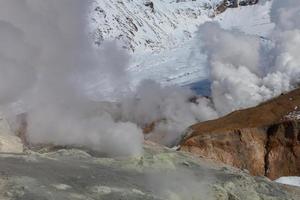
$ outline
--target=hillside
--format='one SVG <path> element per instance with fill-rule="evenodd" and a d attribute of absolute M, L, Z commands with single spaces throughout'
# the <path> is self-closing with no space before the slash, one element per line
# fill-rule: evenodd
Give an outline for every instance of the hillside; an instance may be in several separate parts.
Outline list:
<path fill-rule="evenodd" d="M 300 89 L 297 89 L 252 108 L 236 111 L 228 115 L 218 119 L 205 122 L 199 123 L 190 127 L 184 139 L 181 144 L 181 150 L 191 152 L 199 156 L 211 159 L 245 169 L 249 170 L 254 175 L 268 176 L 273 179 L 283 176 L 293 175 L 300 176 L 300 133 L 300 125 L 298 113 L 300 102 Z"/>
<path fill-rule="evenodd" d="M 200 44 L 195 36 L 199 25 L 209 21 L 214 21 L 220 24 L 223 28 L 230 29 L 237 29 L 250 34 L 266 37 L 273 26 L 270 21 L 269 12 L 271 6 L 270 2 L 253 5 L 244 6 L 237 8 L 231 8 L 222 13 L 216 15 L 217 9 L 222 0 L 186 0 L 182 1 L 168 0 L 151 1 L 139 0 L 133 1 L 123 0 L 119 1 L 109 0 L 99 0 L 94 3 L 91 13 L 91 28 L 94 39 L 97 45 L 101 45 L 104 40 L 112 40 L 117 42 L 124 48 L 128 50 L 131 60 L 127 70 L 130 77 L 131 86 L 134 87 L 143 79 L 152 79 L 164 85 L 186 85 L 197 82 L 208 78 L 208 71 L 205 64 L 205 56 L 201 51 Z M 153 2 L 153 8 L 147 3 L 148 2 Z M 94 87 L 98 87 L 96 82 Z"/>
<path fill-rule="evenodd" d="M 142 0 L 130 1 L 122 0 L 124 1 L 102 0 L 95 3 L 92 18 L 92 27 L 94 31 L 96 43 L 100 45 L 106 39 L 115 39 L 121 43 L 123 47 L 133 52 L 141 50 L 154 51 L 171 48 L 180 44 L 190 39 L 197 28 L 196 26 L 208 20 L 210 15 L 213 14 L 217 6 L 223 0 L 199 0 L 195 1 L 191 0 L 179 1 L 170 0 L 148 1 Z"/>
<path fill-rule="evenodd" d="M 198 135 L 202 133 L 224 131 L 236 129 L 249 128 L 260 127 L 278 123 L 284 119 L 286 115 L 298 109 L 300 104 L 300 89 L 296 89 L 286 94 L 283 94 L 276 98 L 272 99 L 257 106 L 250 108 L 242 110 L 238 110 L 218 119 L 204 122 L 191 126 L 191 129 L 195 131 L 191 134 L 186 136 L 185 140 Z"/>

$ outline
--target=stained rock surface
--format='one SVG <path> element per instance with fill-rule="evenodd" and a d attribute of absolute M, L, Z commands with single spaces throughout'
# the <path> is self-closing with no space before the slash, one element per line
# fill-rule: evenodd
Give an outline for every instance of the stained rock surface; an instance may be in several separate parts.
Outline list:
<path fill-rule="evenodd" d="M 217 165 L 207 160 L 196 158 L 187 153 L 179 152 L 153 144 L 145 144 L 143 156 L 131 158 L 103 158 L 97 153 L 84 150 L 64 148 L 49 149 L 45 148 L 35 152 L 31 151 L 22 154 L 0 154 L 0 200 L 77 200 L 115 200 L 124 199 L 157 200 L 168 199 L 172 200 L 185 199 L 209 200 L 299 200 L 299 189 L 278 184 L 262 177 L 252 177 L 247 172 L 223 165 Z"/>
<path fill-rule="evenodd" d="M 280 96 L 258 106 L 251 108 L 234 112 L 222 118 L 197 124 L 191 127 L 188 131 L 181 145 L 181 150 L 190 152 L 201 157 L 207 158 L 243 169 L 249 170 L 252 175 L 266 176 L 273 180 L 283 176 L 300 176 L 300 121 L 298 117 L 300 101 L 300 90 L 298 89 L 289 93 L 280 95 Z"/>

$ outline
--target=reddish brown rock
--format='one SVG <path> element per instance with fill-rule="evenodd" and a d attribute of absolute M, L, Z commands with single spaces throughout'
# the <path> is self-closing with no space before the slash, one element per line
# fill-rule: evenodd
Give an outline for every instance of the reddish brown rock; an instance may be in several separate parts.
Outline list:
<path fill-rule="evenodd" d="M 249 170 L 251 174 L 256 175 L 265 175 L 265 160 L 264 162 L 266 152 L 265 145 L 267 141 L 267 137 L 263 129 L 250 128 L 248 129 L 238 130 L 219 132 L 215 132 L 199 135 L 188 140 L 186 142 L 181 148 L 181 150 L 191 152 L 203 157 L 211 159 L 243 169 Z"/>
<path fill-rule="evenodd" d="M 256 175 L 266 176 L 273 179 L 283 176 L 300 176 L 300 120 L 296 118 L 291 118 L 287 119 L 285 116 L 299 108 L 300 102 L 300 88 L 287 94 L 280 96 L 253 108 L 237 111 L 219 119 L 201 123 L 195 125 L 190 128 L 186 136 L 181 143 L 181 150 L 191 152 L 201 157 L 208 158 L 243 169 L 247 169 L 251 174 Z"/>
<path fill-rule="evenodd" d="M 190 152 L 202 157 L 208 158 L 220 162 L 243 169 L 247 169 L 252 175 L 261 176 L 266 176 L 272 179 L 275 179 L 282 176 L 300 175 L 300 141 L 298 140 L 300 127 L 300 121 L 289 121 L 274 125 L 267 128 L 249 128 L 218 132 L 211 132 L 200 134 L 189 139 L 181 146 L 181 150 Z"/>

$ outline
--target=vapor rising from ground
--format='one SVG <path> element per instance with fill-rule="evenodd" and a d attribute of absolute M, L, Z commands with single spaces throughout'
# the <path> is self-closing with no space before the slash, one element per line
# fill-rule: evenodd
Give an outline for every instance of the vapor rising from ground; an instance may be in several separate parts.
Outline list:
<path fill-rule="evenodd" d="M 86 25 L 89 1 L 73 0 L 52 0 L 48 1 L 30 0 L 26 1 L 13 0 L 0 2 L 0 39 L 1 43 L 0 52 L 0 86 L 0 103 L 8 116 L 13 116 L 21 112 L 28 112 L 28 135 L 30 143 L 44 143 L 85 145 L 97 150 L 112 154 L 136 154 L 141 152 L 143 137 L 141 129 L 131 122 L 116 122 L 109 113 L 101 110 L 95 114 L 95 103 L 89 99 L 84 90 L 91 78 L 91 74 L 99 74 L 98 78 L 110 85 L 109 91 L 103 86 L 103 96 L 108 94 L 113 95 L 126 88 L 126 76 L 123 71 L 129 57 L 113 43 L 108 43 L 98 50 L 94 49 L 88 39 Z"/>
<path fill-rule="evenodd" d="M 297 87 L 300 81 L 300 69 L 299 65 L 300 61 L 297 53 L 300 49 L 300 27 L 298 22 L 300 7 L 300 2 L 295 0 L 284 1 L 274 0 L 274 4 L 271 12 L 272 21 L 277 26 L 269 37 L 270 41 L 263 40 L 257 36 L 251 36 L 236 30 L 223 30 L 216 24 L 212 23 L 208 23 L 201 26 L 198 33 L 200 42 L 203 50 L 208 56 L 208 65 L 210 69 L 212 84 L 212 97 L 214 105 L 218 113 L 222 115 L 226 114 L 234 110 L 256 105 L 261 102 Z"/>
<path fill-rule="evenodd" d="M 34 0 L 22 1 L 13 0 L 0 2 L 0 38 L 1 42 L 0 53 L 0 103 L 2 110 L 8 117 L 12 118 L 21 113 L 27 113 L 28 128 L 27 132 L 30 143 L 52 143 L 58 145 L 82 145 L 112 155 L 134 155 L 142 152 L 143 132 L 141 127 L 156 120 L 161 120 L 153 131 L 158 134 L 164 133 L 163 143 L 169 144 L 181 134 L 186 127 L 200 120 L 205 120 L 216 116 L 215 112 L 207 106 L 210 102 L 205 99 L 199 100 L 198 104 L 192 104 L 188 100 L 193 94 L 189 91 L 174 87 L 164 88 L 151 81 L 144 81 L 136 91 L 130 91 L 126 69 L 130 57 L 113 42 L 106 42 L 98 49 L 94 48 L 88 36 L 87 23 L 87 15 L 90 2 L 77 0 L 52 0 L 45 2 Z M 88 89 L 95 82 L 101 82 L 101 86 L 92 92 Z M 97 94 L 97 102 L 92 100 L 94 94 Z M 116 102 L 107 103 L 107 100 Z"/>
<path fill-rule="evenodd" d="M 297 0 L 283 1 L 275 0 L 271 15 L 276 27 L 267 43 L 256 36 L 250 36 L 235 30 L 223 30 L 216 24 L 208 23 L 200 27 L 198 32 L 199 44 L 207 55 L 212 83 L 212 101 L 206 98 L 191 99 L 195 95 L 191 90 L 175 87 L 163 87 L 150 80 L 144 80 L 134 91 L 130 87 L 126 69 L 130 57 L 113 42 L 106 42 L 98 49 L 93 46 L 87 30 L 87 15 L 90 2 L 77 0 L 51 0 L 47 1 L 31 0 L 24 1 L 10 0 L 0 2 L 0 75 L 0 101 L 1 109 L 10 119 L 20 113 L 26 112 L 28 117 L 28 138 L 30 143 L 51 143 L 59 145 L 76 145 L 85 146 L 112 155 L 134 155 L 142 152 L 143 134 L 143 127 L 155 122 L 152 132 L 147 136 L 164 144 L 171 145 L 180 138 L 186 128 L 197 122 L 212 119 L 238 109 L 252 106 L 293 88 L 299 83 L 300 73 L 299 60 L 297 53 L 300 48 L 300 26 L 298 20 L 300 4 Z M 102 86 L 95 89 L 92 84 L 96 82 Z"/>

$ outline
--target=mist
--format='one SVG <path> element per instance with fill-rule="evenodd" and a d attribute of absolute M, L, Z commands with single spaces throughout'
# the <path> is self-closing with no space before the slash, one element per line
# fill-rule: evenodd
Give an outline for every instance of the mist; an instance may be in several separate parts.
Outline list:
<path fill-rule="evenodd" d="M 53 0 L 47 1 L 31 0 L 25 1 L 12 0 L 0 2 L 0 39 L 1 43 L 0 52 L 0 104 L 4 113 L 8 116 L 13 116 L 23 113 L 27 113 L 28 126 L 27 135 L 30 144 L 36 144 L 40 143 L 60 145 L 81 145 L 113 155 L 134 155 L 142 152 L 143 133 L 141 129 L 131 122 L 118 122 L 104 109 L 97 110 L 99 106 L 96 102 L 92 101 L 88 90 L 92 83 L 98 80 L 108 84 L 99 86 L 95 92 L 103 99 L 110 95 L 113 100 L 119 91 L 125 90 L 126 74 L 124 70 L 130 57 L 113 42 L 107 42 L 101 49 L 95 49 L 88 37 L 88 17 L 89 1 L 73 0 Z"/>
<path fill-rule="evenodd" d="M 0 86 L 0 104 L 1 110 L 13 123 L 18 115 L 26 113 L 27 128 L 26 135 L 29 145 L 43 144 L 83 146 L 113 156 L 141 155 L 144 138 L 143 129 L 152 123 L 156 123 L 154 127 L 145 138 L 171 146 L 179 139 L 186 128 L 196 122 L 216 118 L 217 115 L 210 101 L 206 98 L 191 100 L 196 95 L 190 90 L 176 86 L 164 87 L 150 80 L 145 80 L 135 89 L 131 89 L 126 69 L 131 57 L 113 41 L 107 41 L 97 48 L 90 39 L 88 17 L 90 1 L 76 0 L 51 0 L 44 2 L 37 0 L 20 1 L 14 0 L 0 3 L 0 41 L 4 44 L 0 48 Z"/>
<path fill-rule="evenodd" d="M 176 168 L 176 170 L 167 170 L 160 174 L 155 173 L 150 171 L 145 173 L 146 178 L 146 182 L 149 188 L 154 191 L 157 195 L 163 199 L 171 199 L 169 200 L 178 199 L 202 199 L 210 200 L 218 198 L 214 195 L 214 191 L 211 187 L 216 181 L 215 175 L 211 172 L 204 168 L 196 172 L 192 172 L 188 170 L 180 168 Z"/>
<path fill-rule="evenodd" d="M 271 12 L 272 22 L 276 25 L 268 40 L 252 35 L 248 35 L 237 30 L 225 30 L 215 23 L 206 23 L 199 28 L 198 35 L 199 43 L 203 51 L 207 56 L 207 64 L 210 70 L 210 77 L 212 84 L 211 88 L 212 94 L 212 100 L 218 114 L 223 115 L 227 114 L 235 110 L 254 106 L 273 97 L 277 96 L 294 88 L 299 84 L 300 76 L 299 58 L 297 55 L 300 49 L 299 34 L 299 23 L 298 21 L 300 5 L 299 1 L 283 1 L 275 0 Z"/>
<path fill-rule="evenodd" d="M 163 86 L 150 80 L 144 80 L 135 88 L 130 88 L 130 80 L 126 70 L 131 57 L 113 41 L 106 41 L 97 49 L 90 39 L 88 17 L 90 1 L 72 0 L 50 0 L 46 1 L 32 0 L 23 1 L 12 0 L 0 2 L 0 77 L 0 109 L 12 122 L 18 114 L 26 113 L 28 123 L 27 135 L 30 145 L 40 144 L 69 145 L 84 146 L 111 155 L 141 155 L 144 138 L 169 146 L 176 145 L 188 127 L 198 122 L 214 119 L 238 109 L 250 107 L 296 87 L 300 80 L 300 71 L 298 53 L 300 49 L 300 24 L 297 20 L 299 15 L 300 3 L 292 0 L 286 1 L 275 1 L 271 12 L 272 22 L 276 25 L 268 40 L 264 40 L 257 36 L 250 35 L 234 30 L 224 30 L 216 23 L 207 23 L 199 27 L 197 34 L 200 48 L 207 57 L 207 67 L 210 71 L 212 98 L 199 97 L 192 90 L 177 86 Z M 148 133 L 144 134 L 145 129 L 150 127 Z"/>
<path fill-rule="evenodd" d="M 206 98 L 200 98 L 196 96 L 194 92 L 188 89 L 175 86 L 163 87 L 159 84 L 150 80 L 146 80 L 141 82 L 137 89 L 133 92 L 135 94 L 123 99 L 121 105 L 121 118 L 130 121 L 137 123 L 140 127 L 154 123 L 153 131 L 145 137 L 148 139 L 168 146 L 174 146 L 181 138 L 181 137 L 187 127 L 200 121 L 205 121 L 219 117 L 218 116 L 210 100 Z M 194 101 L 190 100 L 194 98 Z"/>

